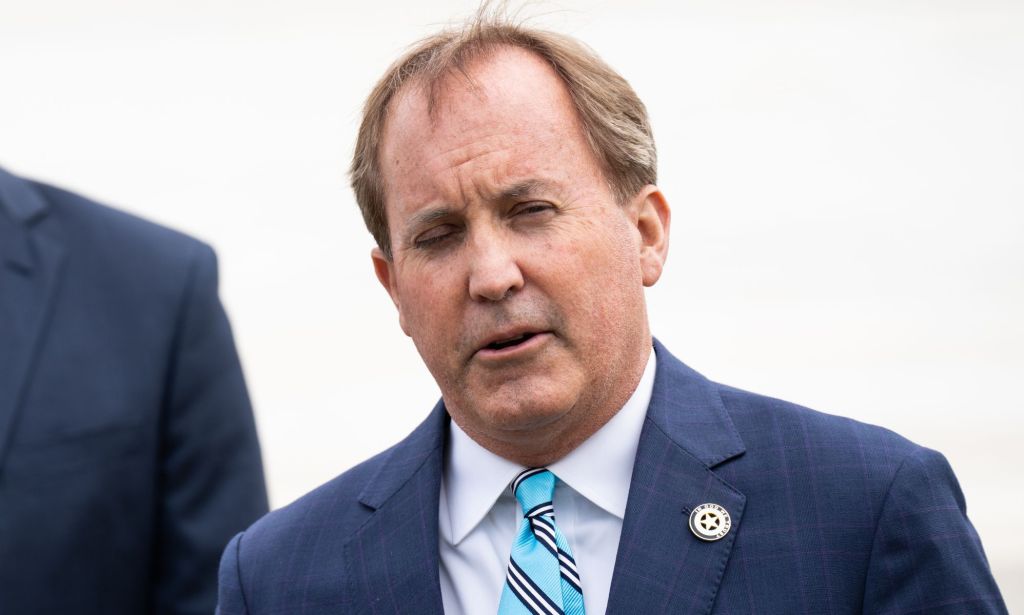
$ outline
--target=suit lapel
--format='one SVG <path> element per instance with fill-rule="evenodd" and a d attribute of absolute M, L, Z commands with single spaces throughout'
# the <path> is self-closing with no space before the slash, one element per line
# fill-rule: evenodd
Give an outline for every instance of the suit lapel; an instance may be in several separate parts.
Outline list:
<path fill-rule="evenodd" d="M 47 205 L 41 196 L 30 184 L 0 169 L 0 253 L 0 364 L 0 472 L 3 468 L 16 426 L 21 404 L 29 383 L 38 349 L 43 339 L 60 276 L 65 251 L 58 241 L 44 232 Z"/>
<path fill-rule="evenodd" d="M 715 474 L 711 468 L 743 453 L 745 448 L 713 385 L 677 360 L 655 341 L 658 364 L 653 392 L 638 449 L 608 603 L 608 613 L 708 613 L 712 608 L 737 532 L 741 530 L 745 497 Z M 693 508 L 705 503 L 718 504 L 727 510 L 731 518 L 731 531 L 719 540 L 708 543 L 699 539 L 689 530 L 688 517 Z"/>
<path fill-rule="evenodd" d="M 438 505 L 448 418 L 443 403 L 439 402 L 427 420 L 408 438 L 389 452 L 388 458 L 358 500 L 375 512 L 345 547 L 351 586 L 349 590 L 355 598 L 351 604 L 365 607 L 366 612 L 378 613 L 443 614 L 439 575 Z"/>

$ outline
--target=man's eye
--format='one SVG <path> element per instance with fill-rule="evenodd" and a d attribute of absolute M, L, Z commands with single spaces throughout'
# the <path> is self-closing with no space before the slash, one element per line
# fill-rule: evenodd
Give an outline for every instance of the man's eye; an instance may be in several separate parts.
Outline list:
<path fill-rule="evenodd" d="M 512 215 L 517 215 L 524 214 L 528 215 L 540 213 L 553 210 L 554 206 L 549 203 L 540 201 L 536 201 L 532 202 L 522 203 L 513 208 Z"/>
<path fill-rule="evenodd" d="M 434 227 L 426 231 L 415 238 L 414 243 L 415 247 L 420 248 L 426 248 L 435 245 L 455 236 L 458 232 L 458 228 L 450 224 L 446 224 L 440 226 Z"/>

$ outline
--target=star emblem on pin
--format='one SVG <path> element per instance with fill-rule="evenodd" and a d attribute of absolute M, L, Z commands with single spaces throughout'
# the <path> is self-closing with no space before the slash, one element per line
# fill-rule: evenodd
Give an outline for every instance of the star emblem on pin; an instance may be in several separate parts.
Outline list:
<path fill-rule="evenodd" d="M 716 541 L 725 536 L 731 530 L 731 518 L 726 508 L 714 503 L 705 503 L 694 508 L 689 517 L 689 526 L 693 534 L 698 538 L 705 541 Z"/>

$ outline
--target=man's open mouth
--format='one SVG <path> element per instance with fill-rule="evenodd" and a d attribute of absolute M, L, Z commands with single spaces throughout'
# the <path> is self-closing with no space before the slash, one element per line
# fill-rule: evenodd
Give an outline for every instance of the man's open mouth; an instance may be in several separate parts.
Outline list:
<path fill-rule="evenodd" d="M 528 332 L 505 339 L 492 342 L 484 347 L 486 350 L 500 350 L 521 344 L 525 342 L 536 335 L 538 333 Z"/>

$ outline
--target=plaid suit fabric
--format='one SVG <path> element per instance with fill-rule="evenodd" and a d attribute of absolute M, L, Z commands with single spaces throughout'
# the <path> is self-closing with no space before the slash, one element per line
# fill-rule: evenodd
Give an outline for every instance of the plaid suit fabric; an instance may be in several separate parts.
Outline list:
<path fill-rule="evenodd" d="M 719 387 L 720 395 L 746 449 L 743 455 L 713 468 L 717 475 L 747 496 L 742 522 L 714 604 L 714 613 L 951 613 L 1006 613 L 977 536 L 967 518 L 962 494 L 948 463 L 940 454 L 916 445 L 886 430 L 725 387 Z"/>
<path fill-rule="evenodd" d="M 977 536 L 966 517 L 963 497 L 947 462 L 937 453 L 918 446 L 889 431 L 712 383 L 686 367 L 655 341 L 658 363 L 653 395 L 639 445 L 609 599 L 608 613 L 736 614 L 909 613 L 1006 613 Z M 408 439 L 283 509 L 270 514 L 228 545 L 221 567 L 221 613 L 442 613 L 438 571 L 438 500 L 447 418 L 442 404 Z M 719 541 L 696 540 L 686 525 L 689 511 L 706 501 L 723 505 L 732 517 L 732 530 Z"/>

